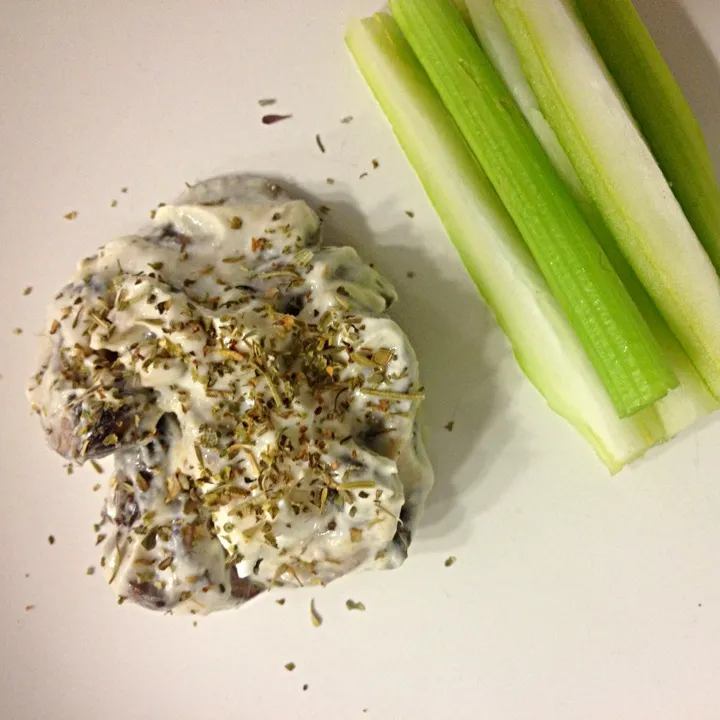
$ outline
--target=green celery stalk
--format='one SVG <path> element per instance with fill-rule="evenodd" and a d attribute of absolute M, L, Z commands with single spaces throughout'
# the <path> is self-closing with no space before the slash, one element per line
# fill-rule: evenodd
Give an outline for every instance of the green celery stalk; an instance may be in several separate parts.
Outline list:
<path fill-rule="evenodd" d="M 700 127 L 671 72 L 630 0 L 575 0 L 575 5 L 589 33 L 612 74 L 692 226 L 717 270 L 720 270 L 720 193 L 711 158 Z"/>
<path fill-rule="evenodd" d="M 714 395 L 720 398 L 720 280 L 715 271 L 587 34 L 570 8 L 561 0 L 494 0 L 519 54 L 524 71 L 541 107 L 591 197 L 622 250 L 663 316 Z"/>
<path fill-rule="evenodd" d="M 586 438 L 613 472 L 619 469 L 665 437 L 653 408 L 626 419 L 620 419 L 586 354 L 503 205 L 393 19 L 384 13 L 351 22 L 345 38 L 353 57 L 389 121 L 465 265 L 511 343 L 519 365 L 554 410 L 575 426 Z"/>
<path fill-rule="evenodd" d="M 494 0 L 467 0 L 467 6 L 475 32 L 483 48 L 514 98 L 561 177 L 565 182 L 597 239 L 654 335 L 673 371 L 681 383 L 655 405 L 668 437 L 672 437 L 718 408 L 719 404 L 712 396 L 704 382 L 657 309 L 622 253 L 596 206 L 585 190 L 573 166 L 554 132 L 543 115 L 536 98 L 523 73 L 519 57 L 503 23 L 494 6 Z"/>
<path fill-rule="evenodd" d="M 653 337 L 581 215 L 570 194 L 511 97 L 454 6 L 446 0 L 390 0 L 391 12 L 519 229 L 556 299 L 566 314 L 621 416 L 625 417 L 658 401 L 677 382 Z"/>

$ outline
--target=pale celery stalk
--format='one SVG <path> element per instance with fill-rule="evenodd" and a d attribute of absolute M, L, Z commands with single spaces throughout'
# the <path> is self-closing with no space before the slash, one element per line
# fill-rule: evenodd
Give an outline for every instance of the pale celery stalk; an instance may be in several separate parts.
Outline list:
<path fill-rule="evenodd" d="M 630 0 L 575 0 L 576 7 L 589 33 L 612 74 L 692 226 L 717 270 L 720 270 L 720 191 L 706 143 L 700 127 L 671 72 Z"/>
<path fill-rule="evenodd" d="M 555 131 L 583 183 L 634 270 L 712 392 L 720 398 L 720 279 L 689 223 L 586 32 L 570 8 L 561 0 L 494 0 L 519 54 L 524 72 L 547 119 Z"/>
<path fill-rule="evenodd" d="M 345 38 L 358 66 L 379 103 L 446 228 L 467 269 L 510 340 L 519 365 L 554 410 L 575 426 L 586 438 L 611 470 L 616 471 L 665 437 L 654 410 L 647 410 L 621 421 L 579 341 L 559 307 L 509 215 L 469 149 L 451 117 L 390 15 L 378 14 L 370 18 L 351 22 Z"/>
<path fill-rule="evenodd" d="M 446 0 L 391 0 L 391 10 L 404 34 L 519 229 L 557 301 L 563 309 L 590 358 L 621 416 L 627 416 L 659 400 L 677 383 L 656 342 L 604 254 L 555 169 L 457 10 Z"/>
<path fill-rule="evenodd" d="M 598 210 L 587 193 L 557 137 L 540 110 L 537 100 L 522 71 L 520 60 L 504 25 L 494 6 L 494 0 L 467 0 L 467 7 L 477 36 L 482 46 L 561 176 L 570 189 L 576 202 L 627 290 L 649 326 L 680 382 L 680 386 L 672 390 L 655 406 L 670 438 L 718 408 L 718 404 L 667 325 L 618 247 Z"/>
<path fill-rule="evenodd" d="M 494 0 L 463 0 L 480 44 L 509 91 L 562 178 L 569 187 L 576 199 L 587 197 L 581 182 L 555 134 L 542 113 L 533 92 L 524 76 L 520 60 L 504 25 L 494 6 Z"/>

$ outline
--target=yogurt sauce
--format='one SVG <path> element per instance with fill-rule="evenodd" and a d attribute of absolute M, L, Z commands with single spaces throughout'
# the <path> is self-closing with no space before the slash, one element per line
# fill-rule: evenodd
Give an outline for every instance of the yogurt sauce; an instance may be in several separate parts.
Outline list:
<path fill-rule="evenodd" d="M 265 180 L 226 176 L 191 187 L 175 204 L 158 208 L 147 232 L 114 240 L 81 262 L 73 280 L 58 294 L 50 308 L 45 353 L 28 395 L 54 449 L 77 462 L 114 453 L 117 468 L 99 531 L 105 572 L 119 596 L 150 607 L 205 612 L 241 603 L 267 588 L 328 582 L 354 569 L 398 567 L 402 562 L 433 477 L 417 428 L 416 409 L 422 397 L 416 357 L 403 331 L 383 313 L 396 298 L 393 287 L 348 247 L 322 247 L 320 220 L 310 207 Z"/>

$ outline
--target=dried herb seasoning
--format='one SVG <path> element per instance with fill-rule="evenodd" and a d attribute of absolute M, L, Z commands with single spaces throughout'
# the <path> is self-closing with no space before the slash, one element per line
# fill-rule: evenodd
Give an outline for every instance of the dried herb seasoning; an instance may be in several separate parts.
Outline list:
<path fill-rule="evenodd" d="M 314 627 L 319 627 L 323 621 L 315 606 L 315 602 L 313 598 L 310 603 L 310 611 L 311 621 Z"/>
<path fill-rule="evenodd" d="M 294 116 L 291 114 L 267 114 L 262 117 L 262 123 L 265 125 L 272 125 L 285 120 L 292 118 Z"/>

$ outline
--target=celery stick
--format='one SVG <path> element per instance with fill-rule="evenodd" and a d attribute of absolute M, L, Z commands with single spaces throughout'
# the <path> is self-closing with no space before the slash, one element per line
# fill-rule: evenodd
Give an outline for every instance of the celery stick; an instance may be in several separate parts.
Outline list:
<path fill-rule="evenodd" d="M 554 132 L 543 115 L 536 98 L 523 73 L 519 58 L 505 27 L 494 6 L 494 0 L 466 0 L 476 34 L 483 48 L 518 104 L 520 109 L 554 164 L 556 169 L 571 191 L 575 200 L 617 273 L 654 335 L 680 382 L 680 386 L 672 390 L 655 406 L 670 438 L 718 408 L 718 402 L 713 398 L 704 382 L 664 320 L 618 247 L 617 243 L 585 189 Z"/>
<path fill-rule="evenodd" d="M 621 416 L 627 416 L 655 402 L 677 383 L 656 342 L 592 234 L 567 189 L 510 96 L 456 9 L 446 0 L 390 0 L 391 11 L 472 150 L 513 218 L 553 293 L 569 319 Z"/>
<path fill-rule="evenodd" d="M 575 426 L 587 439 L 611 470 L 616 471 L 665 437 L 654 410 L 646 410 L 628 419 L 620 420 L 591 363 L 503 205 L 466 144 L 454 122 L 390 15 L 378 14 L 371 18 L 351 22 L 345 39 L 363 75 L 377 99 L 473 279 L 507 335 L 521 368 L 554 410 Z"/>
<path fill-rule="evenodd" d="M 630 0 L 575 0 L 576 7 L 590 34 L 621 91 L 684 211 L 717 270 L 720 270 L 720 192 L 707 146 L 700 127 L 671 72 Z"/>
<path fill-rule="evenodd" d="M 555 134 L 542 113 L 533 92 L 524 76 L 520 60 L 504 25 L 494 6 L 494 0 L 467 0 L 466 5 L 476 35 L 484 51 L 500 76 L 558 172 L 568 186 L 576 200 L 587 197 L 581 182 Z"/>
<path fill-rule="evenodd" d="M 720 280 L 598 55 L 582 26 L 563 0 L 494 0 L 519 54 L 525 74 L 547 119 L 551 124 L 583 183 L 615 237 L 621 249 L 695 366 L 716 397 L 720 397 Z"/>

